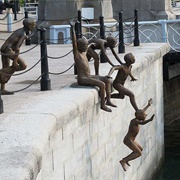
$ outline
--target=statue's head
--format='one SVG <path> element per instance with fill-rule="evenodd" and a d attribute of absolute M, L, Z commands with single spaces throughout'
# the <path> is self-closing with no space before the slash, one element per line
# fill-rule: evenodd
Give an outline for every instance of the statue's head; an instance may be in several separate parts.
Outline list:
<path fill-rule="evenodd" d="M 133 64 L 135 62 L 135 58 L 133 54 L 131 53 L 127 53 L 124 57 L 125 62 L 128 64 Z"/>
<path fill-rule="evenodd" d="M 23 24 L 25 29 L 31 31 L 35 28 L 36 24 L 36 23 L 35 19 L 31 18 L 27 18 L 23 20 Z"/>
<path fill-rule="evenodd" d="M 145 119 L 147 115 L 145 111 L 140 109 L 138 109 L 135 113 L 135 117 L 140 120 L 145 120 Z"/>
<path fill-rule="evenodd" d="M 77 41 L 77 47 L 79 52 L 86 52 L 88 48 L 88 40 L 87 39 L 83 37 L 84 38 L 79 38 Z"/>
<path fill-rule="evenodd" d="M 112 36 L 108 36 L 106 39 L 109 47 L 112 48 L 114 48 L 116 46 L 117 42 L 116 38 L 115 38 Z"/>

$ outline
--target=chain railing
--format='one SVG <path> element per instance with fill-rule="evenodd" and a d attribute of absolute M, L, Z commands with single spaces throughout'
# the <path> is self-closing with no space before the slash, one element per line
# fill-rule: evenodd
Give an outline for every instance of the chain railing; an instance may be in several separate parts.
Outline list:
<path fill-rule="evenodd" d="M 138 22 L 138 25 L 134 22 L 124 22 L 122 19 L 122 15 L 120 12 L 120 18 L 119 22 L 108 23 L 91 25 L 92 24 L 83 24 L 80 27 L 80 22 L 76 30 L 77 38 L 84 36 L 89 39 L 95 37 L 107 38 L 105 36 L 112 35 L 118 39 L 119 37 L 119 42 L 118 46 L 120 52 L 125 51 L 125 46 L 134 42 L 134 45 L 139 45 L 139 42 L 145 43 L 146 42 L 167 42 L 172 43 L 173 41 L 176 46 L 179 46 L 180 42 L 180 30 L 179 26 L 180 20 L 173 20 L 175 21 L 166 20 L 143 22 Z M 16 73 L 11 76 L 18 76 L 26 73 L 33 70 L 35 66 L 41 63 L 41 73 L 38 78 L 34 80 L 34 82 L 23 88 L 12 92 L 19 92 L 24 90 L 30 87 L 35 83 L 41 78 L 40 82 L 42 91 L 51 89 L 51 81 L 48 74 L 55 75 L 60 75 L 70 70 L 74 66 L 75 71 L 75 65 L 73 61 L 71 66 L 61 72 L 49 72 L 48 63 L 48 59 L 62 59 L 71 54 L 73 50 L 71 50 L 63 55 L 54 57 L 47 55 L 48 49 L 48 44 L 51 39 L 46 39 L 45 35 L 46 29 L 42 27 L 37 29 L 37 32 L 40 32 L 40 43 L 36 45 L 32 46 L 27 50 L 23 52 L 18 53 L 18 55 L 26 53 L 33 50 L 35 48 L 40 45 L 40 49 L 41 55 L 39 60 L 31 67 L 27 70 L 20 73 Z M 136 36 L 135 29 L 135 24 L 139 28 L 138 32 L 138 36 Z M 86 33 L 81 34 L 82 30 L 81 28 L 87 29 Z M 127 20 L 133 20 L 138 18 L 132 17 Z M 104 17 L 100 17 L 100 21 L 102 21 Z M 2 56 L 6 54 L 0 53 Z M 86 35 L 89 33 L 90 37 Z M 174 38 L 169 39 L 170 36 Z M 93 28 L 94 32 L 91 32 Z M 0 97 L 0 105 L 1 103 L 1 99 Z M 137 37 L 137 42 L 135 41 Z M 110 30 L 115 29 L 112 31 Z"/>

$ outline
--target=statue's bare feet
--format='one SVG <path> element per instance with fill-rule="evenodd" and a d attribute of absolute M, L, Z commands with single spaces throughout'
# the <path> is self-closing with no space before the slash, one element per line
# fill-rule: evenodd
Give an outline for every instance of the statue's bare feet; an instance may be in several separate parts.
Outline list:
<path fill-rule="evenodd" d="M 123 170 L 126 171 L 126 167 L 125 166 L 126 164 L 124 160 L 120 160 L 122 161 L 119 161 L 122 166 Z"/>
<path fill-rule="evenodd" d="M 112 110 L 106 106 L 105 105 L 100 107 L 102 108 L 100 109 L 107 111 L 108 112 L 112 112 Z"/>
<path fill-rule="evenodd" d="M 5 90 L 1 90 L 1 95 L 13 95 L 15 93 Z"/>
<path fill-rule="evenodd" d="M 110 101 L 108 101 L 107 99 L 106 105 L 107 105 L 114 107 L 118 107 L 114 104 L 109 100 Z"/>

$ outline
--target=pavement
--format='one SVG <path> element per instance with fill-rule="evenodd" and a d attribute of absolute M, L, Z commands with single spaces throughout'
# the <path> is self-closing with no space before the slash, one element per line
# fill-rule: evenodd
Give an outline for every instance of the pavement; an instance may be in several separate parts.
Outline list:
<path fill-rule="evenodd" d="M 1 116 L 0 121 L 1 122 L 2 117 L 7 115 L 12 111 L 14 112 L 20 108 L 26 103 L 27 103 L 31 97 L 39 96 L 41 94 L 45 93 L 45 91 L 41 91 L 40 77 L 41 75 L 41 65 L 40 60 L 41 56 L 40 49 L 40 45 L 34 44 L 26 46 L 28 45 L 22 44 L 20 51 L 20 56 L 23 58 L 27 65 L 27 69 L 26 70 L 14 73 L 10 80 L 6 85 L 6 90 L 15 92 L 14 95 L 1 95 L 3 101 L 4 107 L 4 112 Z M 47 50 L 49 69 L 50 74 L 49 75 L 51 87 L 51 91 L 56 90 L 60 90 L 65 87 L 70 85 L 76 81 L 76 75 L 74 75 L 74 65 L 73 67 L 74 61 L 72 51 L 72 44 L 60 44 L 56 45 L 54 44 L 52 45 L 47 45 Z M 130 52 L 134 53 L 136 58 L 138 59 L 144 56 L 144 52 L 151 51 L 152 48 L 153 50 L 155 45 L 149 44 L 147 45 L 142 45 L 145 47 L 135 47 L 132 45 L 126 47 L 126 53 Z M 0 21 L 1 25 L 0 34 L 0 47 L 4 43 L 5 39 L 10 36 L 12 32 L 7 32 L 7 19 Z M 24 16 L 21 12 L 17 15 L 17 20 L 13 20 L 13 31 L 21 27 L 22 27 L 22 20 Z M 107 75 L 111 67 L 108 63 L 100 63 L 100 75 Z M 118 64 L 111 52 L 107 51 L 108 55 L 113 63 Z M 90 65 L 91 73 L 94 74 L 93 61 L 89 63 Z M 0 14 L 0 19 L 1 19 L 5 16 L 5 12 L 4 14 Z M 117 54 L 122 59 L 125 54 Z M 116 53 L 118 51 L 116 47 Z"/>
<path fill-rule="evenodd" d="M 21 108 L 30 101 L 31 97 L 34 98 L 36 95 L 37 99 L 39 95 L 46 93 L 45 91 L 41 91 L 40 77 L 41 75 L 41 65 L 40 60 L 41 56 L 40 49 L 40 45 L 33 44 L 28 46 L 24 43 L 21 47 L 20 52 L 20 56 L 23 58 L 27 65 L 27 69 L 26 70 L 14 73 L 10 80 L 6 85 L 6 90 L 10 91 L 15 92 L 14 95 L 2 95 L 1 97 L 3 101 L 4 108 L 4 112 L 0 118 L 0 122 L 10 113 L 15 111 Z M 49 69 L 49 75 L 51 87 L 50 91 L 59 90 L 76 82 L 76 75 L 74 75 L 74 65 L 73 67 L 74 61 L 72 51 L 72 44 L 60 44 L 56 45 L 54 44 L 52 45 L 47 45 L 47 49 Z M 10 36 L 12 32 L 7 32 L 7 19 L 0 21 L 1 25 L 0 34 L 0 47 L 6 39 Z M 21 12 L 17 16 L 17 20 L 13 20 L 13 32 L 17 29 L 22 27 L 22 20 L 24 16 Z M 107 75 L 108 71 L 111 67 L 108 63 L 104 63 L 100 65 L 101 70 L 100 73 L 102 75 Z M 90 66 L 92 74 L 94 74 L 93 62 L 90 62 Z M 5 12 L 4 14 L 0 14 L 0 19 L 6 16 Z M 123 54 L 119 55 L 123 57 Z M 66 56 L 62 58 L 62 56 Z M 108 69 L 104 67 L 108 67 Z"/>

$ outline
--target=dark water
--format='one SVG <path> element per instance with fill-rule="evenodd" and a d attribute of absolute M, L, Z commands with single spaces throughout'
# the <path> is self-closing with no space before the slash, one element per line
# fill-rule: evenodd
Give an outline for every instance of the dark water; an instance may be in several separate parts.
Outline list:
<path fill-rule="evenodd" d="M 170 124 L 165 126 L 165 161 L 156 179 L 154 180 L 180 180 L 180 119 L 179 119 Z"/>

